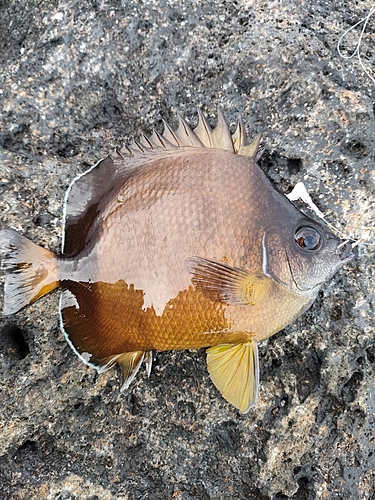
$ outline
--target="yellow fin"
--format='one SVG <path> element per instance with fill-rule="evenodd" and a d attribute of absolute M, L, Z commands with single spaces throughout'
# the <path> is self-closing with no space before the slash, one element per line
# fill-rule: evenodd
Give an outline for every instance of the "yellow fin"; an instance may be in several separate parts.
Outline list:
<path fill-rule="evenodd" d="M 147 351 L 145 354 L 145 359 L 146 369 L 148 377 L 150 377 L 152 366 L 153 360 L 152 351 Z"/>
<path fill-rule="evenodd" d="M 233 305 L 254 305 L 264 298 L 268 293 L 272 280 L 266 276 L 259 276 L 240 269 L 229 266 L 225 264 L 198 257 L 192 257 L 186 260 L 186 266 L 192 277 L 192 282 L 197 289 L 212 300 L 222 302 Z"/>
<path fill-rule="evenodd" d="M 257 342 L 253 340 L 248 342 L 236 345 L 230 344 L 221 344 L 207 349 L 207 365 L 210 376 L 214 384 L 228 402 L 234 405 L 242 413 L 247 413 L 251 406 L 255 405 L 257 401 L 259 381 L 259 368 Z"/>

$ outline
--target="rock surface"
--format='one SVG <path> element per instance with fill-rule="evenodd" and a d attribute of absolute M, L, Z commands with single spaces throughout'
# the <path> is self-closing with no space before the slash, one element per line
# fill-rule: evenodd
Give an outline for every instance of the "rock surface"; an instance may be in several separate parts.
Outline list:
<path fill-rule="evenodd" d="M 177 110 L 194 125 L 198 106 L 213 120 L 219 104 L 232 125 L 240 111 L 249 130 L 264 130 L 262 167 L 284 193 L 303 180 L 331 223 L 353 236 L 367 235 L 367 243 L 373 243 L 374 199 L 374 84 L 355 58 L 346 61 L 336 52 L 340 35 L 370 12 L 370 2 L 314 1 L 204 1 L 57 0 L 49 2 L 8 0 L 0 5 L 0 228 L 14 227 L 34 241 L 58 252 L 61 243 L 62 203 L 70 180 L 142 130 L 160 129 L 162 117 L 174 125 Z M 358 257 L 328 283 L 311 309 L 287 329 L 260 345 L 261 387 L 259 404 L 243 416 L 221 398 L 207 376 L 204 351 L 159 353 L 149 380 L 143 372 L 127 393 L 120 393 L 116 369 L 99 376 L 75 356 L 58 329 L 58 294 L 54 293 L 12 317 L 0 316 L 0 497 L 6 499 L 180 499 L 184 500 L 259 499 L 375 499 L 375 424 L 374 246 L 359 245 Z M 365 67 L 372 68 L 374 18 L 369 22 L 360 48 Z M 355 49 L 362 24 L 345 36 L 340 47 L 346 55 Z"/>

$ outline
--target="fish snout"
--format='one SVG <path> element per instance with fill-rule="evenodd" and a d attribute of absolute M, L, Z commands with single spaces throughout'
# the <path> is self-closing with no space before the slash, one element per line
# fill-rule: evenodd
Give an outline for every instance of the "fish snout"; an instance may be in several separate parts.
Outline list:
<path fill-rule="evenodd" d="M 347 262 L 353 259 L 355 256 L 353 249 L 352 243 L 348 241 L 344 241 L 338 245 L 336 249 L 335 254 L 339 257 L 341 261 Z"/>

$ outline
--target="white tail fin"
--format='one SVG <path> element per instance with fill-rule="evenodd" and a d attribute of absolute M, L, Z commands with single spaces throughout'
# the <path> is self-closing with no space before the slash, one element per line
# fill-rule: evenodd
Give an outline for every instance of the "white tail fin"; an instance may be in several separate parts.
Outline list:
<path fill-rule="evenodd" d="M 6 315 L 12 314 L 51 291 L 58 286 L 57 269 L 56 265 L 57 259 L 55 254 L 35 244 L 15 231 L 7 229 L 0 231 L 0 250 L 1 268 L 2 272 L 5 276 L 3 313 Z"/>

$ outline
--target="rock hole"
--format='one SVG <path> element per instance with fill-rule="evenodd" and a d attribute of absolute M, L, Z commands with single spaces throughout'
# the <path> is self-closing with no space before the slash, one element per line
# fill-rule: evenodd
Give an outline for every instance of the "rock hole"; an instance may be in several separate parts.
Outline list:
<path fill-rule="evenodd" d="M 353 140 L 346 141 L 343 143 L 340 149 L 345 154 L 347 154 L 357 159 L 359 159 L 369 154 L 366 147 L 363 143 L 356 139 L 351 139 Z"/>
<path fill-rule="evenodd" d="M 302 160 L 298 158 L 289 158 L 287 161 L 287 166 L 289 173 L 289 174 L 294 175 L 299 173 L 303 165 L 302 162 Z"/>
<path fill-rule="evenodd" d="M 289 498 L 289 497 L 281 492 L 279 492 L 274 496 L 274 500 L 288 500 Z"/>
<path fill-rule="evenodd" d="M 29 355 L 30 351 L 28 344 L 25 338 L 27 336 L 26 332 L 21 329 L 15 325 L 8 325 L 3 328 L 1 333 L 1 337 L 6 340 L 8 354 L 15 358 L 20 360 L 25 358 Z"/>
<path fill-rule="evenodd" d="M 33 453 L 37 452 L 38 449 L 38 445 L 36 441 L 28 440 L 27 439 L 24 443 L 19 446 L 18 451 L 20 453 Z"/>
<path fill-rule="evenodd" d="M 332 308 L 330 316 L 335 321 L 339 321 L 342 317 L 342 308 L 338 305 L 337 305 Z"/>
<path fill-rule="evenodd" d="M 273 358 L 271 363 L 272 369 L 276 369 L 280 367 L 282 364 L 282 360 L 279 358 Z"/>
<path fill-rule="evenodd" d="M 295 498 L 299 500 L 304 500 L 309 498 L 309 489 L 308 491 L 309 479 L 306 477 L 300 477 L 297 482 L 299 486 L 298 490 L 293 498 Z"/>
<path fill-rule="evenodd" d="M 355 400 L 358 390 L 363 379 L 363 373 L 356 370 L 352 375 L 350 379 L 346 382 L 342 389 L 341 394 L 343 400 L 347 403 L 351 403 Z"/>
<path fill-rule="evenodd" d="M 367 347 L 366 352 L 367 358 L 370 363 L 374 363 L 375 359 L 375 345 L 374 345 Z"/>

